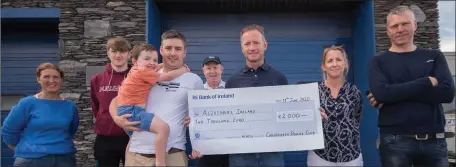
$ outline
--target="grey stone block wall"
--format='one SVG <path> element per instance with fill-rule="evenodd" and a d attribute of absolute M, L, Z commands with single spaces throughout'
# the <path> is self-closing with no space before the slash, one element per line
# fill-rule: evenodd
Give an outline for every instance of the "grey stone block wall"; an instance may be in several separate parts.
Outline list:
<path fill-rule="evenodd" d="M 113 2 L 105 0 L 100 0 L 87 2 L 76 0 L 62 0 L 60 4 L 61 16 L 59 27 L 60 35 L 61 58 L 60 65 L 68 76 L 65 82 L 65 87 L 64 92 L 79 96 L 75 100 L 78 106 L 81 119 L 79 131 L 74 140 L 78 151 L 77 157 L 78 165 L 91 166 L 95 164 L 93 156 L 93 145 L 95 137 L 93 130 L 93 119 L 89 94 L 89 87 L 86 83 L 86 78 L 91 78 L 91 76 L 86 76 L 86 70 L 86 66 L 104 66 L 108 61 L 105 46 L 107 40 L 111 37 L 116 36 L 123 36 L 133 44 L 146 41 L 145 31 L 146 23 L 145 0 L 139 0 L 117 1 Z"/>
<path fill-rule="evenodd" d="M 2 0 L 1 3 L 1 7 L 4 8 L 25 8 L 23 7 L 32 8 L 56 8 L 59 6 L 60 0 Z"/>
<path fill-rule="evenodd" d="M 78 151 L 76 155 L 78 166 L 94 166 L 93 147 L 95 136 L 93 129 L 93 119 L 89 94 L 90 85 L 86 85 L 86 78 L 91 78 L 91 76 L 86 76 L 86 69 L 93 69 L 86 66 L 104 66 L 108 61 L 105 46 L 107 39 L 116 36 L 122 36 L 134 44 L 146 41 L 145 31 L 146 27 L 146 23 L 145 0 L 129 0 L 121 1 L 97 0 L 91 1 L 69 0 L 3 0 L 1 4 L 3 8 L 39 8 L 56 7 L 60 8 L 59 38 L 60 56 L 60 61 L 59 65 L 65 72 L 65 80 L 62 95 L 76 102 L 79 109 L 80 123 L 79 129 L 74 138 L 74 142 Z"/>
<path fill-rule="evenodd" d="M 409 5 L 407 6 L 415 5 L 419 7 L 423 12 L 426 17 L 424 21 L 418 23 L 418 28 L 415 37 L 415 42 L 418 47 L 438 49 L 439 47 L 439 35 L 438 24 L 439 14 L 438 10 L 437 5 L 438 0 L 374 0 L 374 10 L 375 26 L 376 30 L 375 34 L 376 40 L 376 51 L 378 52 L 388 50 L 390 46 L 390 42 L 388 37 L 386 33 L 386 18 L 389 12 L 389 10 L 399 5 Z"/>

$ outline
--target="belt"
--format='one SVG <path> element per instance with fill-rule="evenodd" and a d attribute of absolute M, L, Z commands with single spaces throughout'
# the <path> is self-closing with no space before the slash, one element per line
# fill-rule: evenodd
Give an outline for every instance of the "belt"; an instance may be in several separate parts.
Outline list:
<path fill-rule="evenodd" d="M 451 138 L 455 136 L 455 133 L 451 132 L 443 132 L 445 133 L 429 134 L 423 134 L 407 135 L 399 135 L 401 136 L 411 138 L 413 138 L 417 140 L 425 140 L 436 139 Z"/>
<path fill-rule="evenodd" d="M 177 153 L 183 151 L 183 150 L 175 148 L 171 148 L 168 152 L 168 154 L 172 154 Z M 155 158 L 155 154 L 148 154 L 138 153 L 139 155 L 149 158 Z"/>

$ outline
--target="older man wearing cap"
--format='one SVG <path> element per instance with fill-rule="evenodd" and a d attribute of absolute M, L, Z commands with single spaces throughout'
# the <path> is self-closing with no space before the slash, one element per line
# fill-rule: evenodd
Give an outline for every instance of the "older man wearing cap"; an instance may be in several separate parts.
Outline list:
<path fill-rule="evenodd" d="M 204 84 L 204 88 L 208 90 L 211 89 L 216 89 L 225 88 L 225 83 L 221 78 L 222 73 L 224 69 L 220 60 L 219 57 L 215 56 L 209 56 L 204 59 L 203 64 L 202 70 L 204 74 L 206 79 L 206 83 Z M 197 160 L 197 167 L 228 167 L 229 165 L 229 155 L 206 155 Z"/>
<path fill-rule="evenodd" d="M 204 74 L 206 79 L 206 83 L 204 84 L 204 88 L 207 89 L 212 89 L 225 88 L 225 83 L 221 78 L 222 73 L 224 69 L 220 60 L 219 57 L 215 56 L 209 56 L 204 59 L 203 64 L 202 70 Z"/>

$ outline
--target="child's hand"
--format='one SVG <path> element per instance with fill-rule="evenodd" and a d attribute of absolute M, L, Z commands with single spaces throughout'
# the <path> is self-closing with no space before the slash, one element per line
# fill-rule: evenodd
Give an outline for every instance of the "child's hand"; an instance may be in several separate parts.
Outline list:
<path fill-rule="evenodd" d="M 156 69 L 157 71 L 163 68 L 163 63 L 161 63 L 157 65 Z"/>
<path fill-rule="evenodd" d="M 190 122 L 190 118 L 191 117 L 187 116 L 184 121 L 184 125 L 188 127 L 188 126 Z"/>

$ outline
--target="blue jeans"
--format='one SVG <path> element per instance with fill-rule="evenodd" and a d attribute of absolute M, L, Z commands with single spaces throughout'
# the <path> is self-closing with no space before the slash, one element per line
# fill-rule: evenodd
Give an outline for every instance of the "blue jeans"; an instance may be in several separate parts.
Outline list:
<path fill-rule="evenodd" d="M 15 159 L 14 166 L 17 167 L 76 167 L 76 159 L 74 154 L 63 154 L 59 155 L 57 154 L 53 154 L 51 155 L 47 155 L 43 157 L 37 158 L 26 158 L 16 157 Z"/>
<path fill-rule="evenodd" d="M 136 126 L 142 130 L 146 131 L 150 131 L 150 127 L 152 120 L 153 119 L 155 115 L 152 113 L 147 113 L 144 108 L 142 108 L 139 106 L 132 105 L 129 105 L 125 106 L 119 106 L 118 108 L 118 112 L 119 116 L 121 115 L 128 114 L 132 114 L 132 116 L 127 119 L 131 122 L 139 121 L 141 123 L 140 124 Z M 126 131 L 126 133 L 130 136 L 131 136 L 133 132 L 131 131 Z"/>
<path fill-rule="evenodd" d="M 403 137 L 398 135 L 384 134 L 380 134 L 380 145 L 379 149 L 380 153 L 380 159 L 382 166 L 387 167 L 418 167 L 422 166 L 443 167 L 449 167 L 448 157 L 448 153 L 446 139 L 439 139 L 417 140 L 413 138 L 407 137 Z"/>
<path fill-rule="evenodd" d="M 236 154 L 231 154 L 229 158 L 229 163 L 230 167 L 247 166 L 262 166 L 260 167 L 267 166 L 281 167 L 285 166 L 284 164 L 284 160 L 283 153 L 279 152 L 272 152 L 270 153 L 256 153 Z"/>

